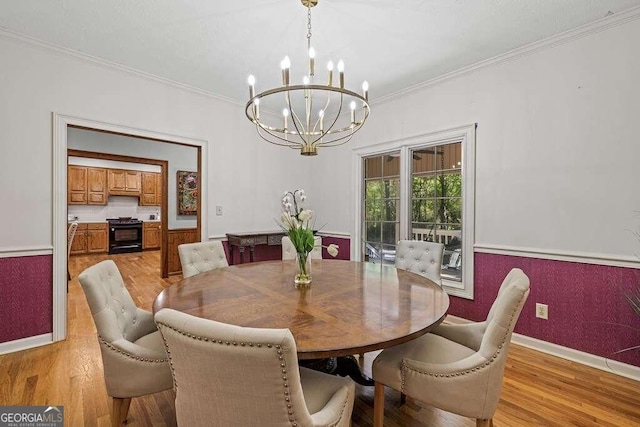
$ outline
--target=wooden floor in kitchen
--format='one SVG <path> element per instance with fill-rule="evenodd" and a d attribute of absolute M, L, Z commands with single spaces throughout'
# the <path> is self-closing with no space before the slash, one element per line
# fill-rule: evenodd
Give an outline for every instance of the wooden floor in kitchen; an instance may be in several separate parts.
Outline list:
<path fill-rule="evenodd" d="M 110 426 L 109 409 L 110 401 L 106 394 L 102 369 L 102 363 L 93 322 L 77 277 L 83 269 L 105 259 L 114 259 L 134 300 L 139 307 L 149 310 L 156 295 L 164 288 L 181 280 L 181 275 L 161 280 L 159 272 L 159 251 L 130 254 L 71 257 L 68 310 L 68 339 L 48 346 L 0 356 L 0 405 L 64 405 L 66 426 Z M 623 426 L 640 425 L 640 383 L 512 344 L 508 357 L 501 400 L 493 422 L 497 426 Z M 399 393 L 387 389 L 385 419 L 385 426 L 475 426 L 474 420 L 447 413 L 409 399 L 401 406 Z M 176 425 L 172 390 L 149 396 L 133 399 L 127 425 L 132 426 Z M 373 387 L 357 386 L 356 399 L 352 418 L 354 427 L 367 427 L 372 425 Z M 364 364 L 369 373 L 372 359 L 375 355 L 367 354 Z"/>

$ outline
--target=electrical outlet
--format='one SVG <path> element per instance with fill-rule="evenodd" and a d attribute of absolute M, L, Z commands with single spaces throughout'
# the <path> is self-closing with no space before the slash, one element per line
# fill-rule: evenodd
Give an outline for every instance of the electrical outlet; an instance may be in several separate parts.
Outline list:
<path fill-rule="evenodd" d="M 218 216 L 222 216 L 222 206 L 216 206 L 216 215 Z"/>
<path fill-rule="evenodd" d="M 536 303 L 536 317 L 539 318 L 543 319 L 548 320 L 548 305 L 546 304 Z"/>

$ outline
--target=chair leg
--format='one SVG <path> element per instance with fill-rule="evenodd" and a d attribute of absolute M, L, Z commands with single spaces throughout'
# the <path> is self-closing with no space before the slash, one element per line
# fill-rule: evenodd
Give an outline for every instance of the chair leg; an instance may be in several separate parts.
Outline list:
<path fill-rule="evenodd" d="M 126 420 L 131 402 L 131 398 L 113 398 L 111 418 L 113 427 L 120 427 Z"/>
<path fill-rule="evenodd" d="M 384 384 L 377 382 L 375 382 L 374 395 L 374 427 L 383 427 L 384 419 L 384 405 L 385 401 L 384 390 Z"/>
<path fill-rule="evenodd" d="M 492 427 L 493 425 L 493 420 L 491 419 L 477 419 L 476 422 L 476 427 Z"/>

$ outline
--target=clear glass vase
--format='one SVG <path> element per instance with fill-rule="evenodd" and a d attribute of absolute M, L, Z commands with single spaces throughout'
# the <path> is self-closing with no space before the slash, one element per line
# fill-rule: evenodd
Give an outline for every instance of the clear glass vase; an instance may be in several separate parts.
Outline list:
<path fill-rule="evenodd" d="M 298 252 L 296 256 L 297 269 L 294 281 L 296 285 L 308 285 L 312 282 L 311 269 L 311 257 L 310 253 Z"/>

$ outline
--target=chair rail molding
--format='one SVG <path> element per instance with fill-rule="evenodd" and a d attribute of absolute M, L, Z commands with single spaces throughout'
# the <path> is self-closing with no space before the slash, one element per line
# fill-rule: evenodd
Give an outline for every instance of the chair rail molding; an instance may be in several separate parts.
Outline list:
<path fill-rule="evenodd" d="M 41 246 L 35 246 L 13 247 L 0 248 L 0 258 L 24 257 L 26 256 L 53 255 L 53 246 L 49 245 L 43 245 Z"/>
<path fill-rule="evenodd" d="M 65 339 L 67 334 L 67 216 L 67 126 L 74 126 L 150 139 L 192 146 L 201 147 L 201 235 L 204 240 L 208 233 L 207 216 L 207 196 L 209 145 L 208 140 L 165 133 L 68 115 L 52 111 L 53 119 L 53 227 L 53 325 L 52 342 L 59 341 Z"/>
<path fill-rule="evenodd" d="M 572 251 L 555 249 L 542 249 L 526 247 L 520 247 L 504 245 L 486 244 L 478 243 L 474 245 L 474 253 L 482 253 L 523 257 L 530 258 L 581 263 L 607 266 L 636 268 L 640 268 L 640 258 L 633 256 L 629 256 L 610 254 Z"/>

